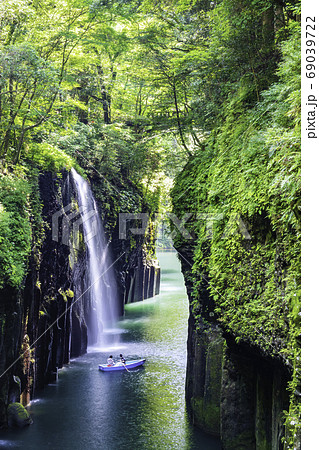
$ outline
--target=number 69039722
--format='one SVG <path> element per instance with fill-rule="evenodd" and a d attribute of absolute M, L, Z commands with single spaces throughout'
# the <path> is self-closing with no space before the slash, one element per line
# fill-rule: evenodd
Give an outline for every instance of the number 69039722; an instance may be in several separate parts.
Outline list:
<path fill-rule="evenodd" d="M 315 17 L 306 17 L 306 22 L 311 22 L 306 24 L 306 43 L 305 41 L 306 47 L 306 78 L 315 78 L 315 71 L 316 51 L 315 47 L 316 43 L 314 39 L 315 39 Z"/>

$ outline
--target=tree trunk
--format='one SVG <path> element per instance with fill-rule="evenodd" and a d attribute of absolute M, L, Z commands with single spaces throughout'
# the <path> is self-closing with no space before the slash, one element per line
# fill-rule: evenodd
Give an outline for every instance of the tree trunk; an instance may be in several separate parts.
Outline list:
<path fill-rule="evenodd" d="M 263 41 L 262 46 L 262 50 L 266 53 L 268 53 L 274 42 L 274 13 L 273 6 L 272 6 L 262 13 L 262 39 Z"/>
<path fill-rule="evenodd" d="M 278 5 L 275 7 L 274 24 L 274 31 L 277 32 L 282 28 L 285 26 L 285 21 L 283 7 Z"/>
<path fill-rule="evenodd" d="M 173 86 L 172 84 L 174 99 L 174 101 L 176 112 L 177 121 L 178 129 L 182 144 L 188 155 L 191 156 L 191 154 L 185 142 L 181 125 L 179 110 L 177 96 L 175 81 L 174 79 L 173 81 Z"/>
<path fill-rule="evenodd" d="M 88 119 L 88 109 L 86 109 L 78 108 L 78 118 L 80 122 L 87 125 L 89 120 Z M 89 98 L 88 94 L 83 94 L 81 88 L 79 88 L 78 92 L 78 96 L 79 100 L 87 106 L 88 106 Z"/>
<path fill-rule="evenodd" d="M 103 79 L 104 75 L 104 73 L 103 69 L 101 65 L 97 65 L 97 69 L 100 81 L 101 97 L 102 101 L 103 115 L 104 123 L 106 124 L 110 124 L 111 122 L 111 87 L 106 87 Z M 112 73 L 112 80 L 113 82 L 114 73 Z M 115 79 L 116 77 L 116 72 L 115 74 Z"/>
<path fill-rule="evenodd" d="M 10 112 L 10 121 L 2 144 L 0 150 L 0 155 L 4 157 L 5 159 L 8 150 L 11 137 L 11 132 L 12 126 L 14 123 L 15 117 L 13 109 L 14 102 L 13 93 L 13 79 L 12 75 L 10 75 L 9 82 L 9 92 Z"/>

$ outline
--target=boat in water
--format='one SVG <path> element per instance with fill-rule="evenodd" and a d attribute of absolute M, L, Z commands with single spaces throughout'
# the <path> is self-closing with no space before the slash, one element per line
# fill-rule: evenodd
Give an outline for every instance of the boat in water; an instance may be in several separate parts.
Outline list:
<path fill-rule="evenodd" d="M 120 361 L 112 365 L 106 364 L 100 364 L 99 366 L 99 370 L 104 371 L 117 371 L 126 370 L 134 368 L 141 366 L 145 363 L 145 359 L 140 359 L 136 360 L 126 361 L 126 363 L 125 364 Z"/>

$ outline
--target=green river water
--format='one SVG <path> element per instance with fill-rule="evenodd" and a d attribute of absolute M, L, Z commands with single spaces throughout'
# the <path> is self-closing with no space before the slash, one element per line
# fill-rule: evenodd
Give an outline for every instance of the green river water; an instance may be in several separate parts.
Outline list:
<path fill-rule="evenodd" d="M 199 431 L 192 426 L 186 412 L 184 396 L 185 384 L 188 302 L 179 263 L 174 253 L 162 253 L 158 255 L 162 271 L 160 295 L 144 301 L 126 306 L 125 315 L 119 322 L 116 330 L 105 334 L 106 344 L 101 347 L 90 348 L 87 354 L 74 360 L 59 372 L 59 380 L 40 392 L 29 408 L 34 422 L 28 429 L 7 431 L 0 434 L 0 448 L 72 450 L 104 449 L 109 450 L 160 450 L 164 449 L 207 450 L 217 450 L 221 448 L 218 440 Z M 110 352 L 115 360 L 121 352 L 127 359 L 146 358 L 145 366 L 130 372 L 105 373 L 98 370 L 98 364 L 105 363 Z"/>

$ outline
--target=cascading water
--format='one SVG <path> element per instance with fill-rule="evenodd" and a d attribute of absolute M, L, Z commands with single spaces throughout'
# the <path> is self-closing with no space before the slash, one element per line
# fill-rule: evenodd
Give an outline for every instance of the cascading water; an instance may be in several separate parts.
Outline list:
<path fill-rule="evenodd" d="M 91 317 L 88 336 L 89 344 L 91 345 L 96 342 L 102 346 L 102 339 L 103 331 L 106 336 L 110 335 L 119 316 L 119 312 L 116 283 L 114 271 L 112 265 L 113 261 L 106 240 L 103 227 L 91 189 L 88 183 L 72 168 L 71 172 L 77 193 L 78 203 L 81 216 L 81 221 L 83 225 L 83 233 L 88 255 L 88 296 L 94 312 L 95 318 Z"/>

